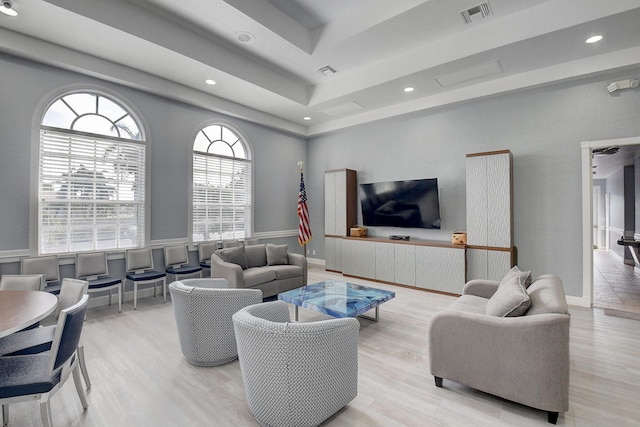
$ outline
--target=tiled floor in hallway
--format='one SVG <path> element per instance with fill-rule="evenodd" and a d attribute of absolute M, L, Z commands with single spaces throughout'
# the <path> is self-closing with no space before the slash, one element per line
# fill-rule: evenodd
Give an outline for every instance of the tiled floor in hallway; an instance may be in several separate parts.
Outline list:
<path fill-rule="evenodd" d="M 594 306 L 604 308 L 627 311 L 640 314 L 640 268 L 627 265 L 625 265 L 620 257 L 609 251 L 594 250 Z"/>

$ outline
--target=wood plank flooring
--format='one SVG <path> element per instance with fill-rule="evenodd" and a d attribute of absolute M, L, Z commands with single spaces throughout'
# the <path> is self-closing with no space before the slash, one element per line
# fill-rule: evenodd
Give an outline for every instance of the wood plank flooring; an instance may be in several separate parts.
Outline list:
<path fill-rule="evenodd" d="M 238 361 L 212 368 L 193 367 L 185 361 L 180 351 L 171 303 L 163 304 L 161 297 L 149 297 L 138 300 L 138 310 L 133 310 L 130 302 L 124 305 L 122 314 L 118 314 L 116 306 L 90 308 L 83 335 L 87 362 L 93 386 L 88 392 L 89 410 L 83 412 L 72 382 L 68 381 L 51 400 L 54 426 L 110 427 L 129 426 L 257 426 L 247 406 Z M 445 380 L 443 389 L 436 388 L 429 372 L 427 330 L 431 316 L 452 301 L 453 297 L 354 279 L 348 279 L 353 282 L 396 291 L 396 298 L 381 305 L 379 323 L 362 319 L 359 341 L 359 385 L 357 398 L 323 425 L 332 426 L 546 426 L 546 413 L 497 398 Z M 640 322 L 636 320 L 605 316 L 601 309 L 571 308 L 571 363 L 570 410 L 559 417 L 558 426 L 639 426 L 640 420 Z M 42 426 L 36 401 L 10 405 L 10 426 Z M 309 271 L 309 283 L 341 276 L 314 266 Z M 326 318 L 326 316 L 300 308 L 300 321 L 309 321 Z"/>

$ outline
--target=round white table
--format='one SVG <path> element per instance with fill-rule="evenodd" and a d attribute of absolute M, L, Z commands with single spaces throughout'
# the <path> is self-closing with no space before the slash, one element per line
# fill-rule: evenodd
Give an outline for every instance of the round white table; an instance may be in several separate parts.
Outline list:
<path fill-rule="evenodd" d="M 0 290 L 0 337 L 3 337 L 25 328 L 41 320 L 50 314 L 55 310 L 57 303 L 57 297 L 51 293 L 39 291 L 23 290 Z"/>

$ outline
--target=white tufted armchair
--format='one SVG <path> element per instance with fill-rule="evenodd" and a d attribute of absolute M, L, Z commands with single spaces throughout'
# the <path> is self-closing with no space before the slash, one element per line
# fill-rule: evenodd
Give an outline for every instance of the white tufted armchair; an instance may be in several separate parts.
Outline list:
<path fill-rule="evenodd" d="M 249 407 L 256 420 L 263 426 L 293 427 L 316 426 L 334 414 L 357 396 L 358 366 L 357 342 L 360 323 L 354 318 L 333 319 L 307 323 L 291 323 L 287 303 L 276 301 L 246 307 L 232 316 L 238 349 L 238 355 Z"/>
<path fill-rule="evenodd" d="M 172 282 L 169 287 L 182 352 L 189 363 L 198 366 L 218 366 L 232 361 L 237 358 L 237 349 L 232 320 L 233 313 L 246 306 L 262 302 L 262 291 L 254 289 L 229 289 L 229 283 L 224 279 L 199 278 Z"/>

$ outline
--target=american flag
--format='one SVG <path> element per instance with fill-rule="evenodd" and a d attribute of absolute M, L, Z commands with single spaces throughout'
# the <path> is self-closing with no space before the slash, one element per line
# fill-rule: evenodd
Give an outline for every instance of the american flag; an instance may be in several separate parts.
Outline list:
<path fill-rule="evenodd" d="M 298 241 L 301 246 L 306 245 L 312 238 L 307 202 L 307 198 L 302 170 L 300 171 L 301 176 L 297 208 L 297 213 L 299 220 Z"/>

